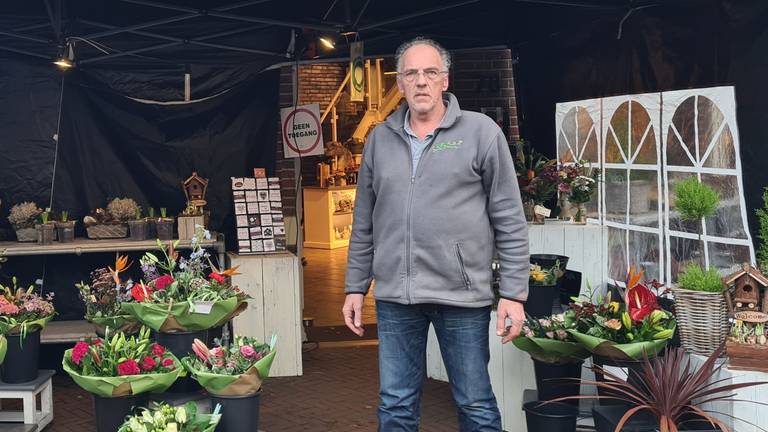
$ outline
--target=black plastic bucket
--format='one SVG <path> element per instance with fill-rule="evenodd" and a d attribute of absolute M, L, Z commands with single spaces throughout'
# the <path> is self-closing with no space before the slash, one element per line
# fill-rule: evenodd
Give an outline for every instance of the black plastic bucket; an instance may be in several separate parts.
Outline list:
<path fill-rule="evenodd" d="M 569 257 L 560 255 L 552 254 L 531 254 L 529 260 L 531 264 L 535 264 L 545 268 L 549 268 L 553 267 L 557 263 L 559 263 L 559 268 L 564 271 L 567 267 Z"/>
<path fill-rule="evenodd" d="M 560 281 L 559 286 L 560 304 L 567 305 L 572 302 L 571 297 L 577 297 L 580 295 L 582 282 L 582 273 L 577 271 L 570 270 L 566 270 Z"/>
<path fill-rule="evenodd" d="M 626 369 L 627 375 L 627 381 L 635 385 L 641 385 L 642 381 L 641 374 L 642 373 L 644 360 L 626 360 L 614 359 L 593 354 L 593 364 L 598 365 L 603 367 L 608 366 Z M 597 389 L 599 396 L 620 397 L 624 399 L 625 395 L 615 393 L 610 390 L 599 387 Z M 598 399 L 599 405 L 627 405 L 627 403 L 616 399 Z M 595 377 L 598 382 L 606 381 L 606 378 L 600 373 L 596 372 Z M 661 351 L 660 355 L 663 355 L 664 351 Z"/>
<path fill-rule="evenodd" d="M 97 432 L 115 432 L 123 423 L 126 417 L 133 412 L 134 408 L 139 407 L 146 407 L 147 403 L 147 395 L 145 394 L 127 396 L 110 398 L 101 397 L 94 394 L 93 399 L 94 412 Z"/>
<path fill-rule="evenodd" d="M 40 339 L 41 331 L 37 330 L 33 332 L 27 333 L 26 337 L 22 340 L 20 335 L 7 335 L 7 351 L 5 359 L 2 366 L 2 381 L 6 383 L 13 384 L 23 383 L 35 380 L 38 375 L 40 344 Z"/>
<path fill-rule="evenodd" d="M 211 396 L 211 410 L 213 410 L 217 404 L 221 404 L 221 412 L 222 416 L 215 432 L 252 432 L 258 430 L 259 418 L 260 397 L 262 392 L 260 391 L 255 394 L 248 396 Z"/>
<path fill-rule="evenodd" d="M 578 408 L 572 405 L 563 403 L 548 403 L 544 404 L 538 401 L 524 403 L 523 408 L 526 414 L 527 430 L 533 432 L 575 432 L 578 414 Z"/>
<path fill-rule="evenodd" d="M 192 346 L 195 339 L 199 339 L 204 342 L 207 340 L 207 330 L 202 331 L 165 333 L 161 332 L 156 333 L 156 342 L 172 352 L 176 357 L 180 359 L 192 353 Z M 203 388 L 190 376 L 178 378 L 174 383 L 167 391 L 170 393 L 187 393 L 199 391 Z"/>
<path fill-rule="evenodd" d="M 564 397 L 577 396 L 580 394 L 580 384 L 578 380 L 581 376 L 583 362 L 563 364 L 562 365 L 546 363 L 534 359 L 534 369 L 539 401 L 547 401 Z M 579 402 L 577 399 L 562 402 L 578 406 Z"/>
<path fill-rule="evenodd" d="M 529 285 L 529 289 L 528 298 L 524 305 L 524 309 L 527 314 L 535 318 L 546 317 L 552 315 L 554 303 L 559 296 L 559 289 L 558 285 Z"/>

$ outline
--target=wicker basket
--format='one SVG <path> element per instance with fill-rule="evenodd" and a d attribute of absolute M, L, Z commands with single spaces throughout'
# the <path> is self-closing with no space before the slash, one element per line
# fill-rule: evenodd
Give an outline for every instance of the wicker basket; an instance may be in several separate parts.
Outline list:
<path fill-rule="evenodd" d="M 15 230 L 18 242 L 37 242 L 38 238 L 37 232 L 36 228 L 32 227 L 33 228 L 23 228 Z"/>
<path fill-rule="evenodd" d="M 88 226 L 86 229 L 88 238 L 93 239 L 101 239 L 124 238 L 127 236 L 128 228 L 126 224 L 100 225 Z"/>
<path fill-rule="evenodd" d="M 675 300 L 676 317 L 682 345 L 688 352 L 705 356 L 711 355 L 725 340 L 729 331 L 727 307 L 723 293 L 694 291 L 675 287 L 672 290 Z"/>

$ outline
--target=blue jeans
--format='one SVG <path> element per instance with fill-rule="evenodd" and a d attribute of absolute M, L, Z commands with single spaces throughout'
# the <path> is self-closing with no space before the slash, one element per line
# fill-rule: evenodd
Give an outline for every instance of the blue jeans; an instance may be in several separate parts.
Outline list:
<path fill-rule="evenodd" d="M 458 412 L 459 430 L 463 432 L 501 432 L 501 419 L 488 374 L 490 307 L 468 308 L 431 304 L 404 305 L 380 301 L 376 303 L 379 344 L 380 385 L 379 432 L 418 432 L 420 419 L 420 404 L 423 384 L 425 377 L 427 336 L 430 322 L 434 327 Z"/>

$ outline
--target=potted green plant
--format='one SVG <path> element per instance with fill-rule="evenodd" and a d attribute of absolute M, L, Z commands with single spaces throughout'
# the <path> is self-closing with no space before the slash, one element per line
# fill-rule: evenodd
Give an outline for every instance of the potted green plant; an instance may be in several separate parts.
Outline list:
<path fill-rule="evenodd" d="M 118 256 L 114 268 L 110 267 L 96 269 L 90 274 L 91 284 L 81 282 L 75 285 L 79 292 L 79 296 L 85 305 L 85 318 L 94 325 L 96 334 L 104 337 L 108 328 L 113 332 L 119 331 L 129 335 L 137 332 L 140 326 L 138 322 L 130 315 L 122 311 L 121 306 L 124 301 L 131 301 L 132 280 L 122 281 L 119 275 L 130 267 L 127 256 Z"/>
<path fill-rule="evenodd" d="M 133 199 L 127 198 L 115 198 L 108 204 L 106 209 L 97 209 L 89 215 L 84 218 L 84 223 L 89 238 L 94 239 L 125 238 L 128 233 L 128 227 L 127 222 L 135 217 L 136 212 L 138 205 Z"/>
<path fill-rule="evenodd" d="M 137 206 L 134 211 L 134 219 L 128 221 L 130 236 L 131 240 L 138 241 L 142 241 L 147 239 L 147 223 L 146 219 L 142 218 L 142 211 L 141 207 Z"/>
<path fill-rule="evenodd" d="M 210 349 L 201 341 L 195 338 L 192 348 L 194 355 L 186 357 L 181 361 L 187 370 L 211 395 L 211 404 L 221 404 L 223 417 L 219 428 L 224 432 L 242 432 L 258 430 L 259 405 L 262 383 L 267 378 L 276 353 L 274 348 L 277 338 L 273 336 L 270 344 L 259 343 L 255 338 L 240 336 L 236 336 L 230 345 L 222 345 L 218 340 L 215 347 Z"/>
<path fill-rule="evenodd" d="M 57 236 L 60 242 L 65 243 L 74 242 L 74 233 L 76 221 L 72 220 L 69 220 L 69 215 L 68 211 L 63 210 L 60 214 L 60 220 L 55 222 L 57 232 Z"/>
<path fill-rule="evenodd" d="M 40 223 L 35 225 L 35 227 L 37 234 L 37 240 L 38 244 L 45 245 L 49 245 L 53 243 L 56 234 L 55 229 L 55 223 L 49 220 L 49 212 L 47 209 L 41 213 L 38 219 Z"/>
<path fill-rule="evenodd" d="M 180 361 L 162 345 L 150 342 L 150 329 L 142 327 L 137 336 L 127 337 L 123 332 L 109 333 L 103 338 L 88 339 L 77 343 L 74 347 L 65 352 L 62 362 L 63 368 L 79 386 L 93 395 L 97 432 L 113 432 L 117 430 L 132 407 L 146 404 L 146 392 L 163 392 L 172 385 L 183 371 Z"/>
<path fill-rule="evenodd" d="M 149 408 L 142 408 L 140 413 L 127 417 L 117 432 L 144 432 L 163 431 L 186 432 L 214 432 L 221 418 L 221 406 L 216 405 L 211 414 L 202 414 L 198 412 L 197 404 L 190 401 L 183 405 L 174 407 L 164 403 L 155 403 Z"/>
<path fill-rule="evenodd" d="M 18 383 L 31 381 L 37 378 L 41 329 L 56 315 L 52 302 L 53 294 L 49 293 L 44 297 L 34 292 L 34 285 L 26 289 L 17 287 L 17 279 L 12 277 L 12 286 L 0 286 L 2 293 L 0 300 L 0 333 L 6 336 L 8 340 L 8 348 L 2 370 L 2 381 L 8 383 Z"/>
<path fill-rule="evenodd" d="M 35 242 L 38 238 L 35 226 L 36 221 L 43 211 L 33 202 L 23 202 L 13 206 L 10 210 L 8 220 L 15 231 L 19 242 Z"/>
<path fill-rule="evenodd" d="M 725 287 L 721 276 L 716 269 L 712 268 L 705 270 L 697 264 L 690 264 L 679 274 L 677 284 L 671 289 L 674 296 L 675 310 L 682 346 L 691 353 L 708 356 L 718 348 L 726 338 L 729 328 L 727 304 L 723 292 Z"/>
<path fill-rule="evenodd" d="M 705 218 L 713 216 L 719 206 L 720 200 L 719 194 L 709 186 L 699 181 L 696 176 L 691 176 L 675 184 L 675 197 L 674 208 L 685 225 L 686 230 L 697 232 L 700 240 L 701 236 L 701 225 Z"/>
<path fill-rule="evenodd" d="M 157 237 L 156 225 L 155 208 L 150 206 L 147 211 L 147 216 L 145 219 L 147 223 L 147 239 L 156 239 Z"/>
<path fill-rule="evenodd" d="M 165 241 L 173 239 L 174 221 L 173 217 L 167 217 L 167 209 L 164 207 L 160 207 L 160 218 L 155 220 L 155 226 L 157 234 L 157 239 Z"/>
<path fill-rule="evenodd" d="M 602 405 L 593 408 L 596 430 L 600 432 L 615 432 L 629 429 L 636 430 L 655 430 L 674 432 L 681 430 L 711 430 L 730 431 L 726 424 L 704 405 L 715 402 L 741 402 L 735 399 L 732 391 L 767 384 L 768 382 L 747 382 L 724 384 L 717 376 L 726 363 L 717 361 L 724 349 L 721 344 L 701 365 L 694 366 L 689 356 L 681 349 L 668 349 L 665 355 L 655 358 L 644 357 L 637 382 L 627 381 L 598 365 L 593 366 L 596 375 L 605 376 L 605 381 L 581 380 L 582 384 L 590 384 L 607 391 L 614 396 L 590 395 L 572 396 L 560 400 L 577 399 L 614 399 L 620 401 L 620 405 L 606 406 Z"/>

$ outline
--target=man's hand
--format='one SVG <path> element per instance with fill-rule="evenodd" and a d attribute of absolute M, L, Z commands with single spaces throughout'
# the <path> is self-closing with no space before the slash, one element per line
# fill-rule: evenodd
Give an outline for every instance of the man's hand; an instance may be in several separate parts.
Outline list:
<path fill-rule="evenodd" d="M 364 333 L 364 329 L 362 323 L 362 311 L 364 299 L 364 294 L 347 294 L 342 311 L 344 317 L 345 323 L 350 330 L 359 336 L 362 337 Z"/>
<path fill-rule="evenodd" d="M 504 344 L 509 342 L 519 336 L 520 334 L 525 317 L 524 311 L 522 303 L 501 298 L 497 307 L 497 335 L 502 337 L 502 343 Z M 506 322 L 508 318 L 511 322 L 511 324 L 507 330 Z"/>

